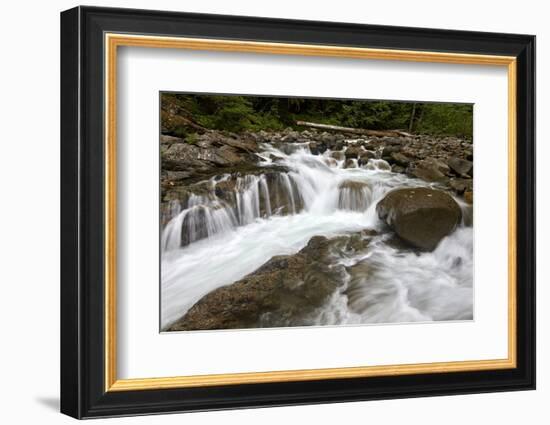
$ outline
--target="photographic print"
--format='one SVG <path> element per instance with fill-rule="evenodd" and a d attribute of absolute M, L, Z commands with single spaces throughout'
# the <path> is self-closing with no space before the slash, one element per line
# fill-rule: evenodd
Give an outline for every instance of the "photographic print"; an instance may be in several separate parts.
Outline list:
<path fill-rule="evenodd" d="M 430 322 L 473 319 L 473 104 L 207 94 L 161 92 L 160 97 L 160 257 L 160 331 L 177 331 Z"/>

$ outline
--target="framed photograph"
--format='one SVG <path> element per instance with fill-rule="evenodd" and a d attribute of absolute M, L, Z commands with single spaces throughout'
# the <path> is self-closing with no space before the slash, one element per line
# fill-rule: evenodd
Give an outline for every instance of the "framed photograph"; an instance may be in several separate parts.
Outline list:
<path fill-rule="evenodd" d="M 61 223 L 61 412 L 80 418 L 535 389 L 535 36 L 119 9 L 79 7 L 61 13 Z"/>

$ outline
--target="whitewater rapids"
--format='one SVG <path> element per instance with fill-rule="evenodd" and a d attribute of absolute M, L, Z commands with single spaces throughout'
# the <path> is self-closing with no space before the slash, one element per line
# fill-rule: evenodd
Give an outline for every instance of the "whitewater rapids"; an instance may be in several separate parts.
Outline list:
<path fill-rule="evenodd" d="M 278 176 L 277 186 L 263 174 L 245 176 L 237 180 L 234 205 L 230 205 L 215 196 L 192 196 L 185 205 L 175 205 L 172 218 L 164 227 L 161 238 L 161 329 L 165 329 L 185 314 L 194 304 L 211 291 L 234 282 L 253 272 L 274 256 L 296 253 L 305 246 L 311 237 L 319 235 L 329 237 L 370 229 L 380 232 L 369 245 L 367 251 L 350 258 L 334 258 L 334 264 L 343 264 L 346 268 L 345 280 L 327 303 L 308 320 L 308 325 L 328 325 L 473 319 L 473 228 L 463 225 L 443 240 L 432 253 L 403 252 L 386 243 L 390 235 L 385 224 L 378 219 L 375 207 L 389 190 L 405 187 L 431 186 L 425 182 L 392 172 L 385 160 L 371 159 L 361 166 L 355 161 L 352 168 L 344 168 L 345 159 L 335 160 L 330 150 L 321 155 L 312 155 L 307 146 L 294 144 L 282 150 L 265 144 L 260 165 L 271 166 L 274 160 L 289 171 Z M 286 215 L 274 203 L 273 190 L 281 192 L 288 205 Z M 342 185 L 348 181 L 364 185 L 357 190 L 351 190 Z M 228 176 L 211 180 L 213 188 Z M 361 265 L 368 263 L 369 273 L 361 273 Z M 200 233 L 196 223 L 200 220 L 204 225 Z M 472 213 L 460 202 L 466 216 Z"/>

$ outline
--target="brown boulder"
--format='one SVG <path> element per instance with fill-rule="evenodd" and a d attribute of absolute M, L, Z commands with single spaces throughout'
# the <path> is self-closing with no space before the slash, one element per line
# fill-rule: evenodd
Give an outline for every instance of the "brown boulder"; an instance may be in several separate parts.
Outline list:
<path fill-rule="evenodd" d="M 346 275 L 344 266 L 331 264 L 331 257 L 333 250 L 341 250 L 348 253 L 366 248 L 369 239 L 358 234 L 328 239 L 321 236 L 312 237 L 306 247 L 294 255 L 278 256 L 274 257 L 254 272 L 230 285 L 216 289 L 202 298 L 179 320 L 170 327 L 171 331 L 192 330 L 253 328 L 262 327 L 300 326 L 313 324 L 311 317 L 345 281 Z"/>
<path fill-rule="evenodd" d="M 425 188 L 412 188 L 410 189 L 400 189 L 389 192 L 377 205 L 378 216 L 388 224 L 396 233 L 402 239 L 414 246 L 426 250 L 433 250 L 442 239 L 453 231 L 460 222 L 462 215 L 460 207 L 452 197 L 443 191 Z"/>

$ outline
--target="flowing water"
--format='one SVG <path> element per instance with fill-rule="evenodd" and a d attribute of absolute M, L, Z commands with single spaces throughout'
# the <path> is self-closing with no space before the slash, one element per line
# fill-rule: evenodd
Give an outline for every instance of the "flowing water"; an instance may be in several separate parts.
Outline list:
<path fill-rule="evenodd" d="M 176 203 L 170 207 L 171 220 L 164 226 L 161 239 L 161 325 L 163 329 L 181 317 L 199 300 L 214 289 L 230 284 L 253 272 L 274 256 L 293 254 L 302 249 L 313 236 L 320 235 L 329 237 L 370 229 L 378 231 L 365 251 L 350 257 L 334 258 L 334 265 L 344 265 L 346 271 L 342 284 L 325 305 L 309 317 L 306 324 L 324 325 L 472 319 L 473 312 L 473 234 L 467 218 L 471 216 L 471 208 L 462 204 L 465 220 L 459 228 L 443 240 L 433 252 L 421 253 L 399 250 L 386 242 L 391 235 L 384 223 L 379 220 L 375 210 L 377 202 L 391 189 L 406 187 L 430 186 L 425 182 L 392 172 L 388 164 L 380 159 L 370 159 L 365 165 L 356 161 L 344 167 L 344 156 L 328 151 L 321 155 L 312 155 L 307 145 L 293 144 L 277 148 L 265 144 L 260 165 L 265 166 L 265 172 L 239 177 L 225 175 L 210 179 L 210 193 L 190 196 L 183 205 Z M 272 170 L 274 164 L 284 168 L 284 172 Z"/>

